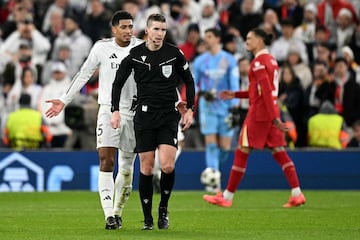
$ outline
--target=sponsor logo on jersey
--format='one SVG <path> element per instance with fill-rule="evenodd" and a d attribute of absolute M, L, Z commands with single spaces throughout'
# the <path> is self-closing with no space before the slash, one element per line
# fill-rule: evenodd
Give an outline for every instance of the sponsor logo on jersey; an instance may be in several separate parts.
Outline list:
<path fill-rule="evenodd" d="M 117 57 L 115 53 L 114 53 L 108 58 L 112 59 L 116 59 Z"/>

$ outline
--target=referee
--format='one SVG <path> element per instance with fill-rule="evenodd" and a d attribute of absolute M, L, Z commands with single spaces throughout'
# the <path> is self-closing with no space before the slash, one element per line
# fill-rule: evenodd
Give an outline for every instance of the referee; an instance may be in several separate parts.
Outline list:
<path fill-rule="evenodd" d="M 180 119 L 180 114 L 175 107 L 178 97 L 176 90 L 179 78 L 183 80 L 186 86 L 187 109 L 181 112 L 183 116 L 183 130 L 189 128 L 193 120 L 194 92 L 194 82 L 188 65 L 182 53 L 177 47 L 164 42 L 167 26 L 165 17 L 160 14 L 153 14 L 148 17 L 145 31 L 148 36 L 147 41 L 132 49 L 129 54 L 122 62 L 117 71 L 112 90 L 112 112 L 111 124 L 113 128 L 120 128 L 119 101 L 122 89 L 130 73 L 134 70 L 134 77 L 137 85 L 138 103 L 134 120 L 134 124 L 136 143 L 136 148 L 140 158 L 140 170 L 139 191 L 144 217 L 144 223 L 143 230 L 153 230 L 152 205 L 153 191 L 152 178 L 152 170 L 154 165 L 155 151 L 158 147 L 161 169 L 161 177 L 160 181 L 161 197 L 158 213 L 158 229 L 165 229 L 169 228 L 169 222 L 167 209 L 170 196 L 174 184 L 175 176 L 174 165 L 177 146 L 177 139 L 178 123 Z"/>

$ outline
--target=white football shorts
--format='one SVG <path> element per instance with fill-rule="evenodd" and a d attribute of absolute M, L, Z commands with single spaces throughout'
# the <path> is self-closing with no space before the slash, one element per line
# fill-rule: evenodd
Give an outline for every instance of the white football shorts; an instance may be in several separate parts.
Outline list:
<path fill-rule="evenodd" d="M 116 129 L 112 128 L 110 123 L 111 119 L 111 107 L 108 105 L 101 105 L 98 112 L 97 127 L 96 132 L 97 144 L 97 148 L 106 147 L 113 147 L 118 148 L 125 152 L 134 152 L 136 145 L 134 130 L 133 117 L 130 117 L 122 115 L 121 116 L 120 128 Z"/>

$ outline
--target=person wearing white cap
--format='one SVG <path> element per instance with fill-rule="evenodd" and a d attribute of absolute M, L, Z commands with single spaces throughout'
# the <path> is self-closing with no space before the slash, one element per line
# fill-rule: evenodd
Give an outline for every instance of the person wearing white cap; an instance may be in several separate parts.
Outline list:
<path fill-rule="evenodd" d="M 345 59 L 348 65 L 350 72 L 356 80 L 356 82 L 360 84 L 360 67 L 358 63 L 354 60 L 354 53 L 352 49 L 348 46 L 345 46 L 341 48 L 341 54 Z"/>
<path fill-rule="evenodd" d="M 340 49 L 344 46 L 348 45 L 350 42 L 355 30 L 356 25 L 352 22 L 353 17 L 352 12 L 346 8 L 341 8 L 336 19 L 337 24 L 336 35 L 336 41 L 338 49 Z"/>
<path fill-rule="evenodd" d="M 64 63 L 60 62 L 57 62 L 52 65 L 51 70 L 52 72 L 50 81 L 44 86 L 40 101 L 40 110 L 43 116 L 45 123 L 49 126 L 50 132 L 53 136 L 53 139 L 51 143 L 51 147 L 55 148 L 59 148 L 64 147 L 67 139 L 72 132 L 72 131 L 65 123 L 65 114 L 66 113 L 62 112 L 55 117 L 51 118 L 46 117 L 45 113 L 49 105 L 45 101 L 49 99 L 55 99 L 60 97 L 66 90 L 71 81 L 67 73 L 67 69 Z"/>
<path fill-rule="evenodd" d="M 315 4 L 313 3 L 308 3 L 304 8 L 304 16 L 302 24 L 295 29 L 294 35 L 297 39 L 298 38 L 306 43 L 311 43 L 315 41 L 315 34 L 316 26 L 318 22 L 317 17 L 317 9 Z"/>

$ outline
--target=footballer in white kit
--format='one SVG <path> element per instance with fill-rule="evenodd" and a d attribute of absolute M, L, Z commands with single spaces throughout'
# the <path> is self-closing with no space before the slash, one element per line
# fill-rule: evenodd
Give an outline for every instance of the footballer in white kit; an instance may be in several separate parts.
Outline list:
<path fill-rule="evenodd" d="M 47 116 L 50 117 L 57 115 L 65 106 L 72 101 L 75 96 L 88 81 L 98 67 L 99 69 L 98 105 L 100 105 L 98 113 L 96 134 L 97 140 L 97 148 L 99 153 L 100 169 L 98 182 L 99 194 L 106 221 L 105 229 L 116 229 L 122 227 L 122 210 L 127 200 L 132 189 L 133 166 L 136 155 L 134 151 L 136 144 L 133 127 L 133 117 L 135 113 L 131 109 L 133 96 L 136 95 L 136 85 L 132 73 L 126 83 L 122 92 L 119 106 L 121 115 L 121 128 L 117 129 L 112 128 L 110 124 L 111 118 L 111 101 L 112 85 L 121 62 L 129 53 L 130 50 L 144 41 L 132 36 L 133 26 L 133 18 L 128 12 L 124 11 L 115 12 L 111 21 L 113 37 L 97 41 L 92 48 L 86 60 L 83 64 L 79 72 L 75 75 L 71 84 L 65 93 L 58 99 L 46 101 L 53 105 L 47 112 Z M 118 173 L 114 184 L 113 176 L 115 153 L 118 148 Z"/>

